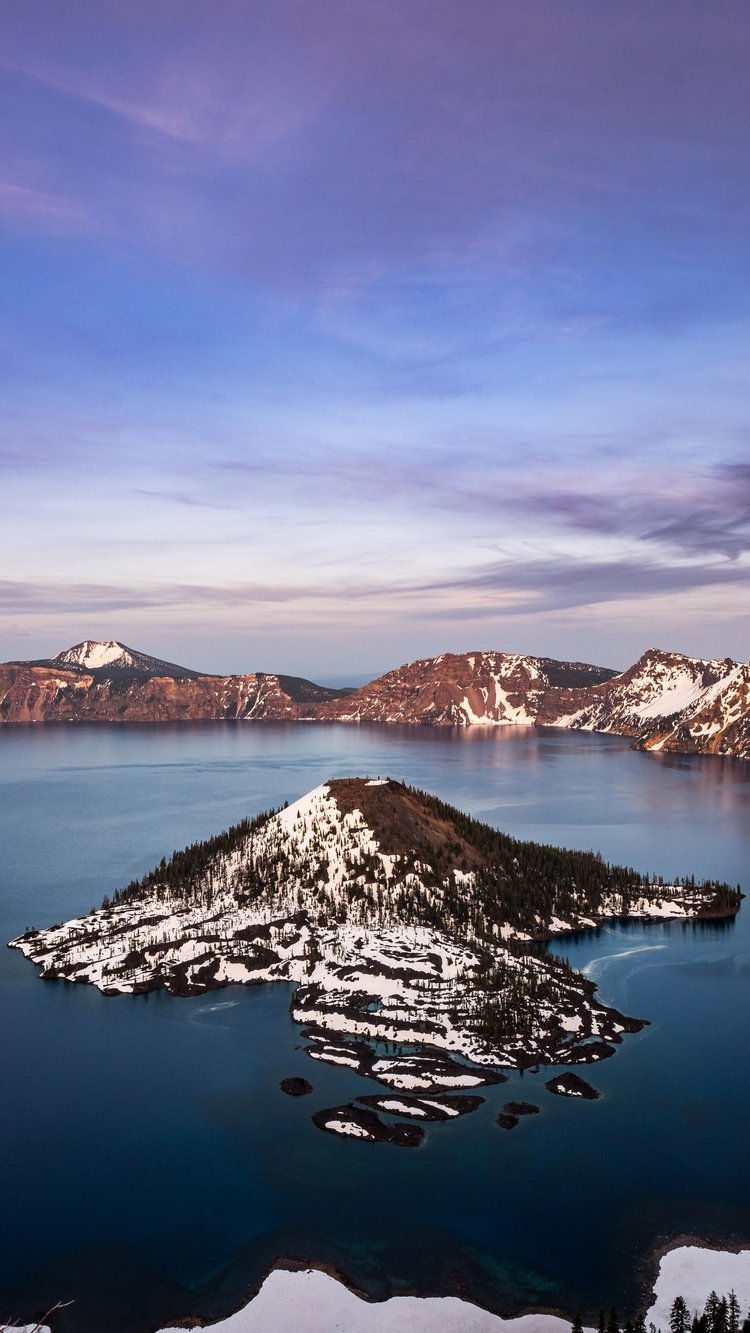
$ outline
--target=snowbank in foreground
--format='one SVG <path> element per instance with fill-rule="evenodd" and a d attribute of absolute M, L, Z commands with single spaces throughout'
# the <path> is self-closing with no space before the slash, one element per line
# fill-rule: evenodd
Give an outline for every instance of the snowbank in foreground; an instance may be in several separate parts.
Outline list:
<path fill-rule="evenodd" d="M 381 1303 L 363 1301 L 332 1277 L 318 1271 L 290 1272 L 275 1270 L 267 1278 L 257 1296 L 242 1310 L 228 1319 L 210 1326 L 210 1333 L 307 1333 L 570 1333 L 570 1323 L 554 1316 L 526 1315 L 514 1320 L 504 1320 L 457 1298 L 429 1298 L 395 1297 Z M 166 1329 L 160 1333 L 184 1333 L 184 1330 Z"/>
<path fill-rule="evenodd" d="M 720 1297 L 734 1290 L 739 1300 L 743 1319 L 750 1305 L 750 1250 L 742 1250 L 737 1253 L 712 1250 L 696 1246 L 685 1246 L 670 1251 L 661 1259 L 660 1269 L 655 1288 L 655 1300 L 646 1319 L 666 1331 L 669 1327 L 669 1310 L 676 1294 L 682 1295 L 691 1313 L 702 1313 L 708 1295 L 713 1289 Z"/>
<path fill-rule="evenodd" d="M 277 1269 L 269 1275 L 256 1297 L 243 1310 L 209 1327 L 208 1333 L 321 1333 L 570 1333 L 570 1322 L 552 1315 L 532 1314 L 505 1320 L 457 1298 L 429 1298 L 397 1297 L 381 1303 L 371 1303 L 361 1300 L 335 1279 L 314 1269 L 295 1273 Z M 668 1333 L 670 1307 L 675 1295 L 682 1294 L 691 1312 L 701 1312 L 711 1289 L 722 1295 L 735 1290 L 744 1316 L 750 1304 L 750 1249 L 732 1253 L 685 1245 L 669 1252 L 661 1260 L 652 1304 L 645 1321 Z M 13 1333 L 31 1333 L 36 1326 L 26 1325 Z M 184 1329 L 168 1328 L 160 1333 L 184 1333 Z"/>
<path fill-rule="evenodd" d="M 371 1303 L 361 1300 L 335 1279 L 316 1270 L 292 1273 L 276 1269 L 269 1275 L 257 1296 L 240 1312 L 210 1327 L 210 1333 L 309 1333 L 569 1333 L 570 1322 L 552 1315 L 532 1314 L 506 1320 L 456 1298 L 429 1298 L 397 1297 L 381 1303 Z M 646 1318 L 667 1333 L 670 1307 L 675 1295 L 682 1294 L 691 1312 L 701 1311 L 712 1288 L 720 1295 L 735 1290 L 744 1315 L 750 1305 L 750 1249 L 736 1254 L 683 1245 L 662 1257 L 653 1302 Z M 163 1329 L 160 1333 L 181 1333 L 175 1329 Z"/>

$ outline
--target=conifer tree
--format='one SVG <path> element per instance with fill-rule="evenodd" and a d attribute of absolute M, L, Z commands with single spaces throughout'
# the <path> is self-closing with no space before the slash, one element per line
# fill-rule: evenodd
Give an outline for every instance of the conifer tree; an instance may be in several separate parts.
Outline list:
<path fill-rule="evenodd" d="M 669 1325 L 671 1333 L 690 1333 L 690 1320 L 688 1308 L 683 1297 L 678 1295 L 675 1299 L 672 1305 L 670 1314 Z"/>
<path fill-rule="evenodd" d="M 707 1300 L 704 1315 L 707 1333 L 727 1333 L 727 1302 L 719 1298 L 716 1292 L 712 1290 Z"/>

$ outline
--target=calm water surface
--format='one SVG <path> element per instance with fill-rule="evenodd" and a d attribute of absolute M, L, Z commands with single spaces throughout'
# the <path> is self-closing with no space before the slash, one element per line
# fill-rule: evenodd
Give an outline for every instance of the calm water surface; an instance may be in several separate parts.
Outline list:
<path fill-rule="evenodd" d="M 729 927 L 621 926 L 563 942 L 559 950 L 598 981 L 603 998 L 652 1023 L 590 1075 L 604 1097 L 585 1106 L 550 1096 L 531 1072 L 489 1091 L 484 1108 L 457 1124 L 431 1126 L 419 1151 L 338 1141 L 311 1126 L 310 1112 L 373 1089 L 351 1072 L 311 1065 L 288 1013 L 289 987 L 234 988 L 185 1001 L 160 995 L 106 999 L 90 988 L 42 982 L 20 954 L 0 949 L 0 1212 L 6 1225 L 0 1252 L 0 1315 L 28 1315 L 59 1297 L 76 1301 L 55 1323 L 56 1333 L 142 1333 L 195 1312 L 215 1317 L 239 1306 L 279 1255 L 330 1262 L 373 1295 L 458 1291 L 495 1310 L 635 1304 L 635 1269 L 657 1240 L 684 1233 L 750 1239 L 748 1153 L 750 977 L 750 906 Z M 515 835 L 598 851 L 643 870 L 722 877 L 750 888 L 750 766 L 739 762 L 633 753 L 621 739 L 520 729 L 453 732 L 400 728 L 218 724 L 192 727 L 3 729 L 0 733 L 0 939 L 80 913 L 178 847 L 267 806 L 295 798 L 327 777 L 352 773 L 387 774 L 422 786 Z M 507 1134 L 493 1124 L 500 1103 L 518 1096 L 539 1101 L 544 1113 Z M 277 1081 L 293 1073 L 310 1077 L 316 1092 L 308 1100 L 283 1097 Z"/>

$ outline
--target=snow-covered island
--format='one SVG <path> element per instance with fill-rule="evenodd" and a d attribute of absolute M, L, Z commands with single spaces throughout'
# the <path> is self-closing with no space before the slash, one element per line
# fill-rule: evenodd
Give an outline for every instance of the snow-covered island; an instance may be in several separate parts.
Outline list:
<path fill-rule="evenodd" d="M 42 968 L 42 977 L 94 984 L 108 996 L 163 988 L 183 996 L 226 985 L 296 981 L 291 1014 L 307 1027 L 312 1058 L 359 1069 L 393 1090 L 416 1093 L 456 1090 L 469 1093 L 493 1077 L 491 1067 L 589 1063 L 610 1055 L 624 1033 L 643 1026 L 598 1002 L 595 985 L 548 951 L 543 942 L 558 933 L 597 925 L 603 918 L 682 919 L 735 914 L 741 893 L 717 882 L 664 884 L 585 852 L 572 852 L 513 839 L 425 793 L 388 779 L 333 779 L 282 810 L 263 814 L 177 853 L 86 916 L 43 929 L 31 929 L 11 943 Z M 375 1042 L 418 1046 L 420 1054 L 383 1053 Z"/>

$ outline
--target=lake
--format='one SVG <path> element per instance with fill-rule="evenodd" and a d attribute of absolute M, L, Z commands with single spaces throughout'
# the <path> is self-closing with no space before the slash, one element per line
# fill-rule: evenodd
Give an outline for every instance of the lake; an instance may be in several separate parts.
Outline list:
<path fill-rule="evenodd" d="M 601 1305 L 635 1306 L 640 1263 L 657 1244 L 677 1235 L 749 1239 L 750 1164 L 746 1146 L 750 1077 L 746 1051 L 750 1006 L 750 898 L 732 925 L 613 926 L 558 943 L 558 950 L 598 981 L 603 1000 L 651 1023 L 590 1074 L 603 1099 L 586 1105 L 547 1094 L 543 1074 L 526 1073 L 487 1091 L 484 1107 L 457 1123 L 430 1127 L 418 1151 L 337 1140 L 311 1125 L 311 1112 L 378 1088 L 354 1073 L 310 1062 L 288 1013 L 289 987 L 234 988 L 187 1000 L 163 996 L 105 998 L 89 987 L 38 981 L 35 968 L 14 951 L 0 949 L 0 1205 L 6 1226 L 0 1253 L 0 1315 L 21 1317 L 61 1298 L 76 1302 L 54 1320 L 55 1333 L 142 1333 L 196 1313 L 217 1318 L 244 1302 L 279 1255 L 332 1264 L 370 1295 L 457 1293 L 504 1314 L 530 1307 L 595 1310 Z M 644 871 L 724 878 L 750 889 L 750 765 L 737 761 L 632 752 L 622 738 L 523 728 L 462 730 L 269 723 L 134 727 L 95 726 L 7 728 L 0 730 L 0 939 L 81 913 L 173 851 L 264 808 L 294 799 L 328 777 L 350 774 L 388 775 L 423 787 L 516 836 L 594 850 Z M 505 1133 L 493 1123 L 502 1101 L 537 1100 L 544 1112 Z M 280 1077 L 307 1075 L 315 1095 L 291 1100 L 278 1091 Z"/>

